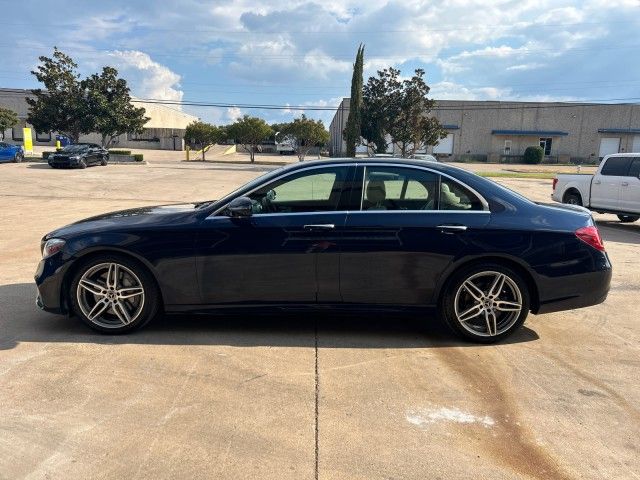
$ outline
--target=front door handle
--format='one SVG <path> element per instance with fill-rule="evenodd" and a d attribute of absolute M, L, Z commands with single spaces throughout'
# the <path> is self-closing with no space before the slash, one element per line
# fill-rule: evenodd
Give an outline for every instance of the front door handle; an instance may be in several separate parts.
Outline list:
<path fill-rule="evenodd" d="M 335 225 L 333 224 L 312 224 L 308 225 L 304 225 L 303 229 L 308 230 L 331 230 L 335 229 Z"/>
<path fill-rule="evenodd" d="M 630 184 L 626 181 L 624 181 L 620 184 L 623 186 L 627 186 Z"/>
<path fill-rule="evenodd" d="M 447 232 L 451 232 L 466 231 L 468 227 L 464 225 L 449 225 L 445 224 L 443 225 L 439 225 L 437 228 L 443 231 Z"/>
<path fill-rule="evenodd" d="M 594 184 L 599 184 L 597 185 L 601 184 L 601 181 L 600 180 L 594 180 Z"/>

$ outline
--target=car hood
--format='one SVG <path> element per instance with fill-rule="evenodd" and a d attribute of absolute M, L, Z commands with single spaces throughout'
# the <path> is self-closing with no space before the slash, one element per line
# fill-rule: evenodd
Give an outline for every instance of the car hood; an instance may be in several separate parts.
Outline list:
<path fill-rule="evenodd" d="M 197 204 L 191 203 L 184 204 L 174 204 L 142 207 L 112 212 L 87 218 L 55 230 L 46 235 L 44 239 L 53 238 L 67 238 L 76 234 L 85 233 L 89 231 L 116 230 L 123 228 L 136 227 L 144 228 L 156 226 L 172 225 L 179 217 L 192 216 L 197 212 Z"/>

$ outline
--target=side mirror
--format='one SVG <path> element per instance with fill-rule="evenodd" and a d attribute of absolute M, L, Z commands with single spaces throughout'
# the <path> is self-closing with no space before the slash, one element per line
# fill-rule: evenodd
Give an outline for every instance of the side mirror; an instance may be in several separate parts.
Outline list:
<path fill-rule="evenodd" d="M 248 217 L 252 215 L 252 200 L 247 197 L 237 197 L 228 204 L 226 211 L 230 217 Z"/>

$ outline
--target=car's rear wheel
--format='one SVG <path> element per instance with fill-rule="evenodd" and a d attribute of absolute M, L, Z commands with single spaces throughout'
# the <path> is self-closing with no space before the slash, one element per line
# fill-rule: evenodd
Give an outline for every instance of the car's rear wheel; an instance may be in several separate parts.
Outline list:
<path fill-rule="evenodd" d="M 624 223 L 631 223 L 637 221 L 640 217 L 640 216 L 628 215 L 617 215 L 620 221 Z"/>
<path fill-rule="evenodd" d="M 517 272 L 503 265 L 491 263 L 482 263 L 462 270 L 454 274 L 442 298 L 441 313 L 444 320 L 455 333 L 466 339 L 481 343 L 492 343 L 507 337 L 523 324 L 529 312 L 530 296 L 526 283 Z"/>
<path fill-rule="evenodd" d="M 566 193 L 563 199 L 563 203 L 567 204 L 576 205 L 582 206 L 582 201 L 581 197 L 578 193 L 572 192 Z"/>
<path fill-rule="evenodd" d="M 76 272 L 71 283 L 69 298 L 73 311 L 93 329 L 107 333 L 124 333 L 141 327 L 155 317 L 160 307 L 160 296 L 155 281 L 145 268 L 130 259 L 116 255 L 107 255 L 87 261 Z"/>

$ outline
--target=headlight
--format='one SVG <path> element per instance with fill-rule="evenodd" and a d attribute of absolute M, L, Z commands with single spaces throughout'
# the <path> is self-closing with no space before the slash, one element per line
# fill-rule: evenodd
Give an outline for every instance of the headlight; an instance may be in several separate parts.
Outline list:
<path fill-rule="evenodd" d="M 80 157 L 78 156 L 74 156 L 70 157 L 70 161 L 71 160 L 77 161 L 80 160 Z"/>
<path fill-rule="evenodd" d="M 49 257 L 62 250 L 65 244 L 65 241 L 61 239 L 57 239 L 53 238 L 46 241 L 42 248 L 42 254 L 43 258 Z"/>

